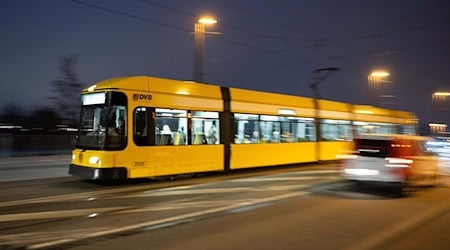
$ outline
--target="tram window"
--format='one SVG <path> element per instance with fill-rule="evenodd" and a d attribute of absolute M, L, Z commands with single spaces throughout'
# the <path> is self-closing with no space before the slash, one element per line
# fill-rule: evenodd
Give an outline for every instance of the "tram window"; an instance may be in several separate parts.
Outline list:
<path fill-rule="evenodd" d="M 154 111 L 156 112 L 155 123 L 155 145 L 186 145 L 187 143 L 186 137 L 187 119 L 187 110 L 168 109 L 158 108 Z"/>
<path fill-rule="evenodd" d="M 372 127 L 368 122 L 364 122 L 356 121 L 354 122 L 354 126 L 355 134 L 357 135 L 367 133 L 372 133 Z"/>
<path fill-rule="evenodd" d="M 241 114 L 237 113 L 234 114 L 235 126 L 235 138 L 234 142 L 237 144 L 250 143 L 259 143 L 261 139 L 261 129 L 259 125 L 259 116 L 252 114 Z"/>
<path fill-rule="evenodd" d="M 108 138 L 106 147 L 110 149 L 122 148 L 126 145 L 127 133 L 127 119 L 125 110 L 125 106 L 115 105 L 109 109 L 108 113 L 108 117 L 106 121 L 108 128 L 107 135 L 108 133 Z"/>
<path fill-rule="evenodd" d="M 315 141 L 315 128 L 314 119 L 310 118 L 305 118 L 282 116 L 265 115 L 245 114 L 238 113 L 234 114 L 235 126 L 235 144 L 252 143 L 263 143 L 292 142 Z"/>
<path fill-rule="evenodd" d="M 202 144 L 220 144 L 220 132 L 219 114 L 218 112 L 200 111 L 192 111 L 192 115 L 191 138 L 191 142 L 193 145 Z"/>
<path fill-rule="evenodd" d="M 86 94 L 82 96 L 82 101 L 79 137 L 78 136 L 77 147 L 88 149 L 116 150 L 125 148 L 127 143 L 127 126 L 128 126 L 126 113 L 127 105 L 127 98 L 125 94 L 117 91 L 112 92 L 96 93 Z"/>
<path fill-rule="evenodd" d="M 127 97 L 124 93 L 120 92 L 114 92 L 116 91 L 112 92 L 111 93 L 110 105 L 112 106 L 116 105 L 119 106 L 126 106 L 127 104 Z"/>
<path fill-rule="evenodd" d="M 369 133 L 380 134 L 384 134 L 397 133 L 397 130 L 395 125 L 394 124 L 384 123 L 364 122 L 354 122 L 354 125 L 356 134 Z"/>
<path fill-rule="evenodd" d="M 280 117 L 276 116 L 262 115 L 260 117 L 261 123 L 260 121 L 261 126 L 262 136 L 262 141 L 265 142 L 272 142 L 270 143 L 276 142 L 280 142 L 281 140 L 281 125 L 279 119 Z"/>
<path fill-rule="evenodd" d="M 134 119 L 133 126 L 133 139 L 136 145 L 141 146 L 145 146 L 152 145 L 151 139 L 150 139 L 152 135 L 149 132 L 150 125 L 151 111 L 149 108 L 141 107 L 139 107 L 135 109 L 134 114 L 133 121 Z"/>
<path fill-rule="evenodd" d="M 339 120 L 323 119 L 321 123 L 322 140 L 327 141 L 351 141 L 352 139 L 351 121 Z"/>
<path fill-rule="evenodd" d="M 294 141 L 301 142 L 315 141 L 315 128 L 314 119 L 310 118 L 291 118 L 293 138 Z"/>

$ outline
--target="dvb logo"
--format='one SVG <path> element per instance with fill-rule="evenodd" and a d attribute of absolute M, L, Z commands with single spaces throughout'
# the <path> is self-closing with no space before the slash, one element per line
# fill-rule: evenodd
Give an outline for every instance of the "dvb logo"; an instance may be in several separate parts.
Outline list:
<path fill-rule="evenodd" d="M 133 100 L 136 101 L 151 101 L 152 99 L 152 95 L 148 94 L 133 94 Z"/>

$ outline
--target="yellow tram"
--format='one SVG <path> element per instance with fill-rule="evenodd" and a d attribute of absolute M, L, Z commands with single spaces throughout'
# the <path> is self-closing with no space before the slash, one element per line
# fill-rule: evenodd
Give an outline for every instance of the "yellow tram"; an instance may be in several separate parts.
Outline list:
<path fill-rule="evenodd" d="M 367 132 L 384 134 L 391 133 L 415 134 L 417 119 L 413 113 L 318 99 L 317 108 L 312 98 L 225 87 L 214 85 L 144 76 L 135 76 L 105 80 L 83 90 L 78 139 L 72 157 L 69 173 L 84 179 L 120 179 L 137 178 L 250 168 L 332 160 L 341 152 L 351 148 L 354 134 Z M 124 120 L 124 129 L 116 128 Z"/>

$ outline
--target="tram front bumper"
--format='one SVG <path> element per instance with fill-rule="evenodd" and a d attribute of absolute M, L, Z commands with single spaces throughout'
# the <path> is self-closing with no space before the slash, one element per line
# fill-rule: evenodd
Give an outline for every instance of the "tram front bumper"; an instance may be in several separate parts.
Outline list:
<path fill-rule="evenodd" d="M 125 167 L 103 168 L 95 168 L 85 167 L 73 164 L 70 164 L 69 171 L 68 173 L 74 176 L 75 176 L 79 177 L 83 179 L 102 180 L 111 180 L 126 179 L 127 177 L 127 171 Z"/>

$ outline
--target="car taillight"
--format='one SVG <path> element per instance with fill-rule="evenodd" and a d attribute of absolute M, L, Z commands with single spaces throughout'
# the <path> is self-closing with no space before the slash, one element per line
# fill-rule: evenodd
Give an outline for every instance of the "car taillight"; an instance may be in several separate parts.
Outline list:
<path fill-rule="evenodd" d="M 402 179 L 407 179 L 408 177 L 409 172 L 409 168 L 392 168 L 391 167 L 390 172 L 393 174 L 400 177 Z"/>
<path fill-rule="evenodd" d="M 400 158 L 395 158 L 387 157 L 386 159 L 385 157 L 386 162 L 385 166 L 387 167 L 400 168 L 405 168 L 410 166 L 413 162 L 414 161 L 410 159 Z"/>
<path fill-rule="evenodd" d="M 392 173 L 402 178 L 403 179 L 407 179 L 410 165 L 414 162 L 411 159 L 399 158 L 388 157 L 384 159 L 386 160 L 385 166 L 389 168 Z"/>

